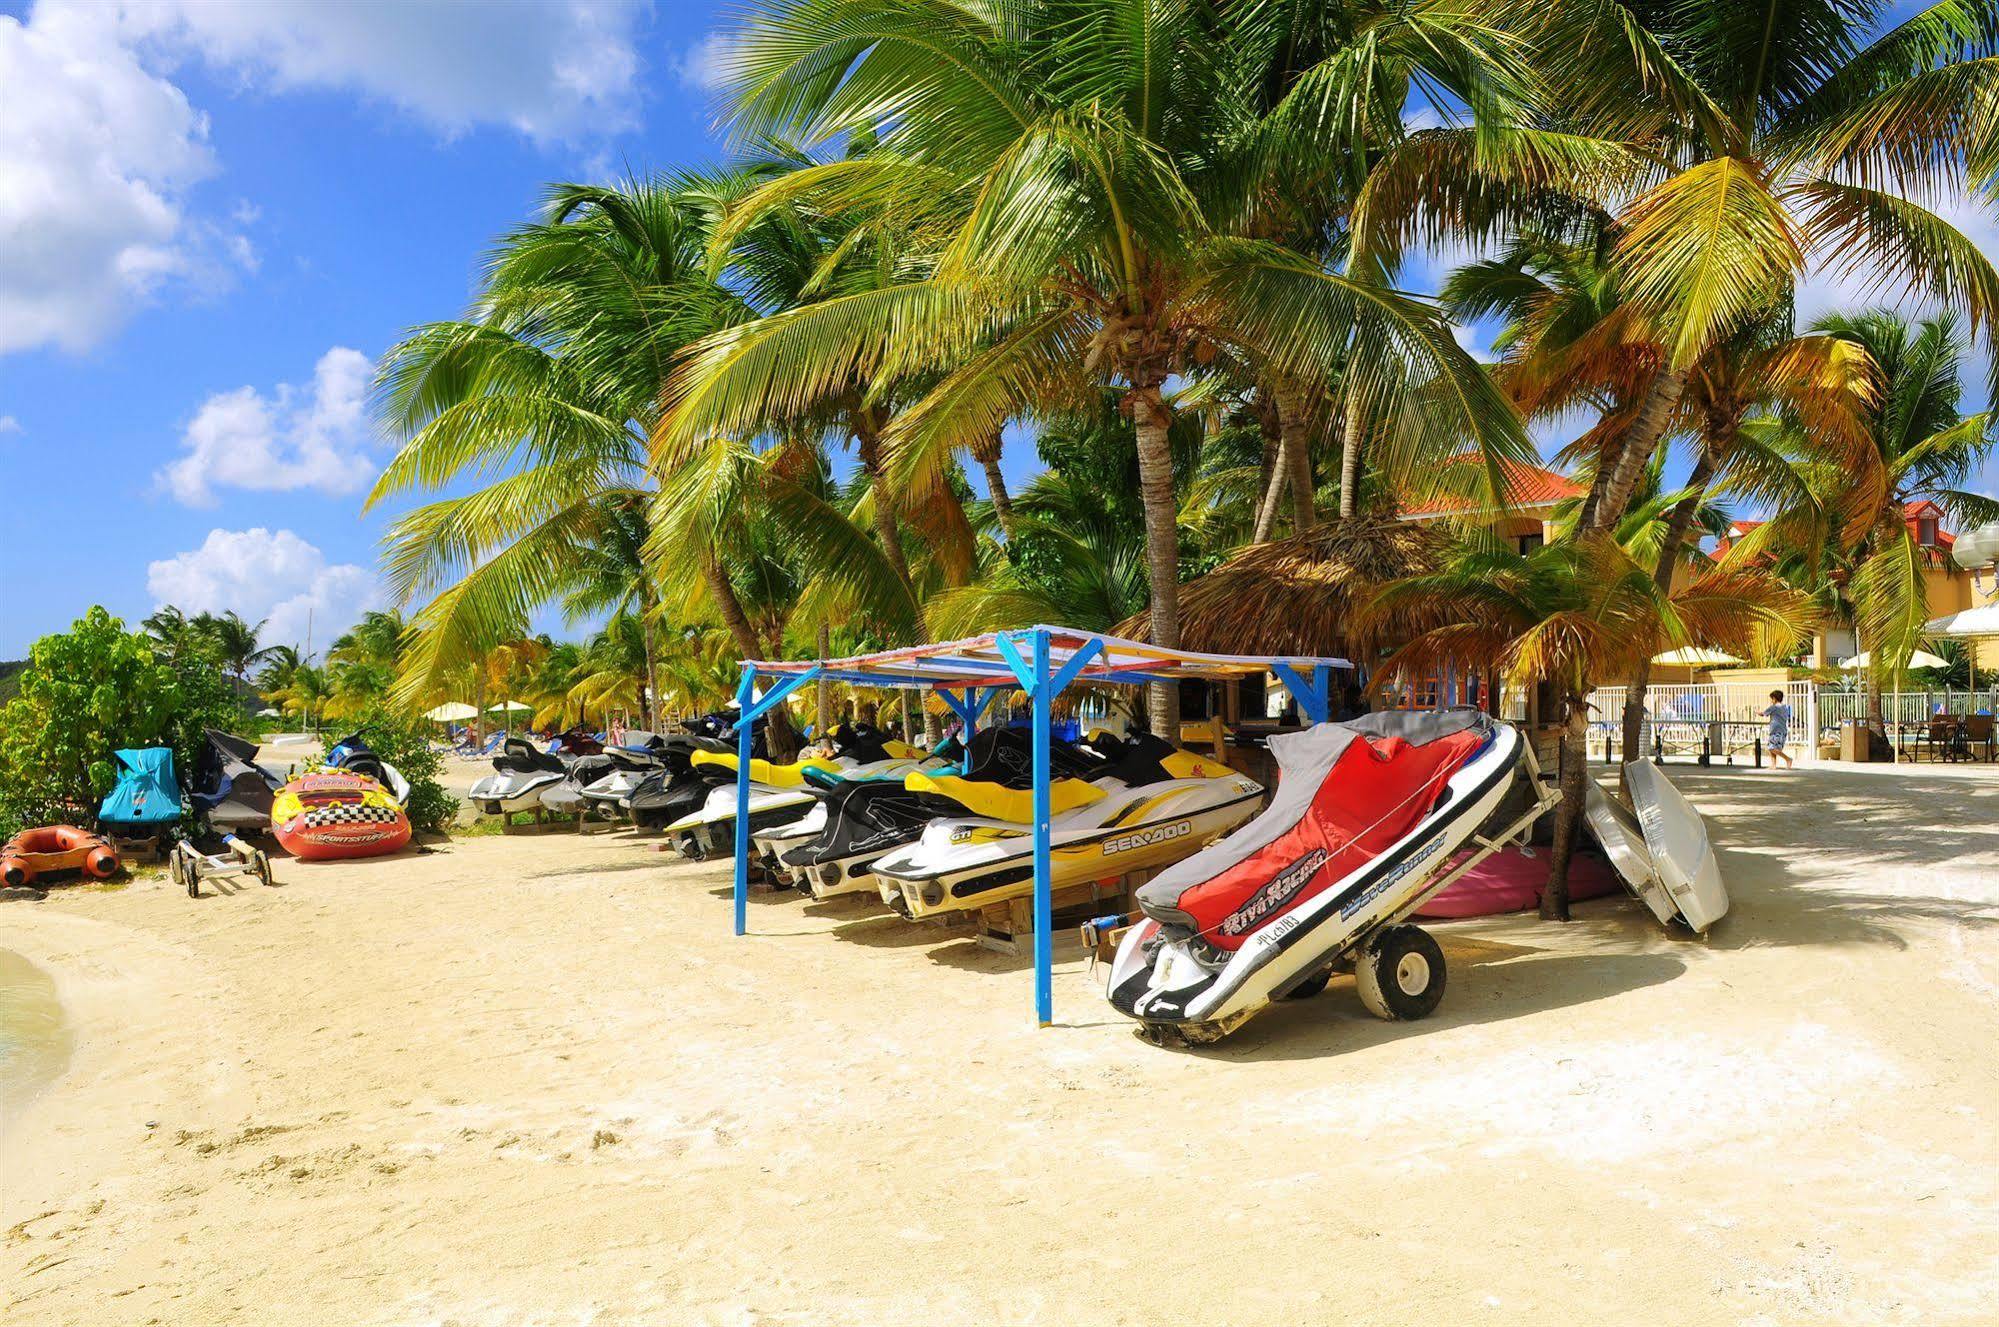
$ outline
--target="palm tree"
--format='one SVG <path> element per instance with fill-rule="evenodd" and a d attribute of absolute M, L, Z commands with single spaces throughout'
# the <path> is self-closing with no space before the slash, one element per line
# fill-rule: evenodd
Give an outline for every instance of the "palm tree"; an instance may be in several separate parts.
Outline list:
<path fill-rule="evenodd" d="M 1842 581 L 1859 639 L 1869 654 L 1870 722 L 1885 732 L 1880 695 L 1903 675 L 1929 615 L 1925 587 L 1925 567 L 1941 553 L 1919 546 L 1906 514 L 1913 503 L 1932 502 L 1963 528 L 1999 518 L 1999 502 L 1967 489 L 1998 442 L 1993 411 L 1965 415 L 1960 408 L 1966 347 L 1956 317 L 1944 313 L 1911 321 L 1891 310 L 1822 317 L 1813 330 L 1861 351 L 1873 367 L 1873 395 L 1864 417 L 1864 446 L 1838 464 L 1820 464 L 1815 490 L 1821 501 L 1791 505 L 1730 555 L 1745 561 L 1784 549 L 1807 552 L 1814 570 Z M 1786 432 L 1785 445 L 1800 452 L 1810 445 L 1810 431 L 1799 426 Z"/>
<path fill-rule="evenodd" d="M 1724 489 L 1767 503 L 1787 503 L 1801 497 L 1803 486 L 1792 457 L 1772 448 L 1772 435 L 1783 417 L 1800 422 L 1796 436 L 1815 457 L 1839 464 L 1863 446 L 1862 416 L 1869 396 L 1865 355 L 1833 337 L 1792 335 L 1789 306 L 1777 308 L 1709 344 L 1686 371 L 1664 429 L 1689 440 L 1694 456 L 1682 488 L 1658 511 L 1634 512 L 1632 502 L 1654 506 L 1668 450 L 1625 447 L 1667 354 L 1642 306 L 1630 299 L 1611 256 L 1614 225 L 1600 215 L 1587 221 L 1590 243 L 1570 242 L 1538 232 L 1518 238 L 1503 255 L 1459 269 L 1445 285 L 1444 303 L 1461 317 L 1502 316 L 1496 378 L 1530 417 L 1555 417 L 1579 407 L 1599 410 L 1599 421 L 1566 450 L 1592 477 L 1587 495 L 1571 515 L 1578 529 L 1612 532 L 1630 549 L 1627 525 L 1646 536 L 1655 579 L 1663 592 L 1684 565 L 1684 545 L 1710 492 Z M 1641 660 L 1627 681 L 1622 750 L 1639 750 L 1651 664 Z"/>
<path fill-rule="evenodd" d="M 1725 568 L 1705 572 L 1668 591 L 1613 538 L 1585 532 L 1521 554 L 1496 537 L 1480 533 L 1466 536 L 1445 554 L 1440 571 L 1400 579 L 1379 592 L 1362 615 L 1367 622 L 1395 618 L 1419 629 L 1376 670 L 1377 689 L 1400 673 L 1419 676 L 1454 667 L 1476 676 L 1496 673 L 1510 686 L 1546 683 L 1555 690 L 1563 719 L 1558 810 L 1549 882 L 1541 898 L 1541 916 L 1564 921 L 1568 915 L 1567 872 L 1583 813 L 1587 767 L 1588 695 L 1596 686 L 1665 649 L 1696 643 L 1746 651 L 1759 631 L 1799 633 L 1811 620 L 1804 596 L 1756 570 Z"/>
<path fill-rule="evenodd" d="M 1986 5 L 1940 2 L 1876 33 L 1883 6 L 1823 0 L 1787 4 L 1559 3 L 1519 0 L 1509 17 L 1534 41 L 1537 65 L 1552 88 L 1543 122 L 1504 146 L 1457 128 L 1420 131 L 1387 153 L 1363 192 L 1354 221 L 1358 253 L 1391 253 L 1422 234 L 1504 236 L 1536 225 L 1561 231 L 1580 216 L 1608 218 L 1608 269 L 1658 352 L 1630 378 L 1622 401 L 1629 419 L 1601 452 L 1611 481 L 1593 526 L 1606 529 L 1623 515 L 1616 491 L 1657 449 L 1702 358 L 1790 306 L 1797 279 L 1811 266 L 1891 285 L 1965 311 L 1995 339 L 1999 275 L 1974 241 L 1915 198 L 1988 198 L 1999 173 L 1999 131 L 1990 110 L 1990 63 L 1999 53 L 1999 30 Z"/>
<path fill-rule="evenodd" d="M 811 143 L 850 133 L 872 138 L 868 154 L 803 170 L 747 199 L 745 211 L 811 196 L 822 209 L 921 210 L 938 242 L 927 272 L 727 329 L 707 339 L 674 380 L 656 444 L 670 464 L 709 435 L 805 415 L 854 382 L 941 372 L 937 385 L 899 415 L 889 434 L 893 472 L 916 479 L 1009 421 L 1111 390 L 1135 426 L 1155 642 L 1176 645 L 1179 565 L 1168 381 L 1225 354 L 1303 383 L 1320 382 L 1339 359 L 1360 369 L 1348 392 L 1385 418 L 1414 413 L 1436 451 L 1476 442 L 1496 456 L 1526 453 L 1518 422 L 1430 305 L 1258 236 L 1252 224 L 1264 185 L 1287 173 L 1341 168 L 1354 145 L 1339 125 L 1398 135 L 1405 88 L 1421 68 L 1484 108 L 1503 100 L 1500 46 L 1488 26 L 1443 3 L 1371 10 L 1364 35 L 1294 77 L 1269 114 L 1260 114 L 1261 84 L 1290 36 L 1280 7 L 1164 5 L 1137 0 L 980 7 L 881 0 L 781 0 L 752 17 L 735 45 L 731 115 L 744 138 L 793 135 Z M 1174 731 L 1177 697 L 1165 686 L 1152 694 L 1155 727 Z"/>
<path fill-rule="evenodd" d="M 259 645 L 258 636 L 265 622 L 248 623 L 231 609 L 219 615 L 206 612 L 199 614 L 188 623 L 188 628 L 201 638 L 218 663 L 240 683 L 246 682 L 249 669 L 264 657 L 265 652 Z"/>

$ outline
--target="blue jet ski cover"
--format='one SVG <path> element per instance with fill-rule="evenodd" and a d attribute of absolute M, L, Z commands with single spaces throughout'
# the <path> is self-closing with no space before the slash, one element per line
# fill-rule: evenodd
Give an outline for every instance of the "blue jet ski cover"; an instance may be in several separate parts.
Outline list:
<path fill-rule="evenodd" d="M 182 813 L 180 792 L 173 766 L 173 754 L 171 748 L 120 749 L 114 753 L 120 767 L 118 781 L 101 805 L 99 820 L 131 825 L 157 825 L 177 821 Z"/>

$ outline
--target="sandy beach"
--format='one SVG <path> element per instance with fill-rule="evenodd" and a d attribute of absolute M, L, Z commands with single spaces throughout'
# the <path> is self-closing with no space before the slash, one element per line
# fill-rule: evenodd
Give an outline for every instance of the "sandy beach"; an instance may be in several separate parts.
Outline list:
<path fill-rule="evenodd" d="M 5 1122 L 3 1279 L 9 1324 L 345 1324 L 1412 1323 L 1992 1323 L 1999 1283 L 1999 776 L 1988 770 L 1706 772 L 1673 771 L 1709 818 L 1735 906 L 1707 943 L 1667 936 L 1627 897 L 1585 903 L 1567 927 L 1519 916 L 1437 926 L 1451 965 L 1449 994 L 1433 1020 L 1394 1026 L 1367 1017 L 1346 978 L 1206 1052 L 1156 1050 L 1111 1012 L 1072 935 L 1058 949 L 1055 1028 L 1033 1027 L 1027 964 L 859 904 L 758 895 L 748 940 L 729 935 L 726 867 L 680 863 L 623 836 L 467 837 L 428 854 L 341 865 L 280 863 L 279 884 L 191 900 L 162 880 L 0 905 L 0 940 L 53 978 L 75 1040 L 65 1073 Z"/>

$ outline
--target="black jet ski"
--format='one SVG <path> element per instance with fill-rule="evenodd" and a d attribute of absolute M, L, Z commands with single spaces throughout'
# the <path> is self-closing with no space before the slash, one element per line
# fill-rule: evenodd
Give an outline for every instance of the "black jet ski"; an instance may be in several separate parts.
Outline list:
<path fill-rule="evenodd" d="M 826 824 L 813 839 L 778 853 L 777 868 L 819 898 L 876 890 L 871 864 L 888 852 L 915 841 L 931 821 L 962 814 L 964 807 L 952 799 L 905 786 L 904 777 L 891 780 L 850 782 L 826 794 Z M 997 727 L 977 731 L 969 745 L 966 778 L 1014 789 L 1031 789 L 1033 779 L 1032 733 L 1021 728 Z M 1051 748 L 1050 765 L 1053 778 L 1090 778 L 1108 766 L 1107 754 L 1122 751 L 1121 739 L 1099 733 L 1087 745 L 1056 741 Z"/>
<path fill-rule="evenodd" d="M 399 770 L 376 754 L 357 732 L 343 738 L 329 750 L 325 763 L 328 768 L 342 769 L 372 778 L 382 785 L 399 804 L 407 806 L 411 793 L 410 786 Z"/>
<path fill-rule="evenodd" d="M 258 745 L 218 730 L 207 729 L 203 746 L 197 757 L 188 793 L 198 816 L 204 818 L 216 834 L 256 835 L 270 832 L 273 799 L 284 780 L 256 763 Z"/>

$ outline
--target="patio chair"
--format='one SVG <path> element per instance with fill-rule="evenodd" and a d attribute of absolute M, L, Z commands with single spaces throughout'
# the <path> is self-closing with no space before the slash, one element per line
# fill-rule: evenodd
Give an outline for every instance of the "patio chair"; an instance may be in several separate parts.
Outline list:
<path fill-rule="evenodd" d="M 1952 759 L 1954 745 L 1958 732 L 1958 721 L 1954 716 L 1938 715 L 1929 719 L 1926 730 L 1918 733 L 1914 746 L 1913 759 L 1920 760 L 1926 744 L 1932 752 L 1932 759 Z"/>
<path fill-rule="evenodd" d="M 1976 748 L 1982 745 L 1985 749 L 1985 757 L 1988 761 L 1993 760 L 1995 727 L 1993 715 L 1988 712 L 1967 716 L 1959 733 L 1964 746 L 1964 753 L 1967 758 L 1973 758 Z"/>

